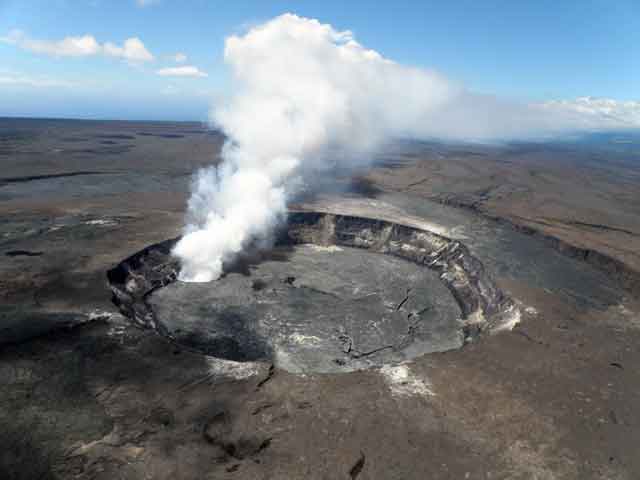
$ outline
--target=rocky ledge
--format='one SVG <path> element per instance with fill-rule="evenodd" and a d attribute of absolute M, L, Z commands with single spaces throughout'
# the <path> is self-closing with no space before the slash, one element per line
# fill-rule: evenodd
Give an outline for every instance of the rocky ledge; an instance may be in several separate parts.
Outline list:
<path fill-rule="evenodd" d="M 463 243 L 429 231 L 384 220 L 322 212 L 290 211 L 287 224 L 278 232 L 276 246 L 311 244 L 322 246 L 339 246 L 363 249 L 373 252 L 398 257 L 433 270 L 452 294 L 461 311 L 461 328 L 465 341 L 469 341 L 484 331 L 495 331 L 511 327 L 518 321 L 519 312 L 513 301 L 498 287 L 479 259 L 473 256 Z M 170 254 L 179 238 L 174 238 L 149 246 L 127 258 L 110 270 L 107 275 L 114 301 L 124 315 L 141 327 L 153 329 L 171 340 L 177 340 L 171 332 L 156 316 L 149 300 L 150 295 L 155 291 L 175 281 L 180 268 L 179 261 Z"/>

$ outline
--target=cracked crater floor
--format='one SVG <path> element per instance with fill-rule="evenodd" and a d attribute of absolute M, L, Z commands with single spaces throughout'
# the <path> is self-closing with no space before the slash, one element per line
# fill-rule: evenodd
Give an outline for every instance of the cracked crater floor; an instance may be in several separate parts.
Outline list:
<path fill-rule="evenodd" d="M 156 317 L 180 343 L 195 346 L 216 356 L 238 361 L 273 359 L 277 366 L 292 372 L 338 372 L 409 359 L 427 353 L 450 350 L 462 346 L 460 310 L 453 296 L 434 271 L 400 258 L 348 247 L 320 247 L 308 244 L 274 249 L 258 262 L 245 262 L 217 281 L 205 283 L 174 283 L 154 292 L 149 300 Z"/>

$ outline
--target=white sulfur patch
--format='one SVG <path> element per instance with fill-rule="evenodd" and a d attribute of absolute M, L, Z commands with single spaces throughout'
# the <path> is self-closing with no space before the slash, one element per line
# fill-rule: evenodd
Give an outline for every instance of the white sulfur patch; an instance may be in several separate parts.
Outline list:
<path fill-rule="evenodd" d="M 125 333 L 126 329 L 126 325 L 112 325 L 107 332 L 107 335 L 111 337 L 123 337 Z"/>
<path fill-rule="evenodd" d="M 513 330 L 514 327 L 521 322 L 521 312 L 519 308 L 515 305 L 511 305 L 501 314 L 502 320 L 499 325 L 493 328 L 494 333 L 495 332 L 507 330 Z"/>
<path fill-rule="evenodd" d="M 417 223 L 420 228 L 439 235 L 448 237 L 453 238 L 453 234 L 454 230 L 435 223 L 430 222 L 423 219 L 419 219 L 414 223 Z"/>
<path fill-rule="evenodd" d="M 98 310 L 96 309 L 91 312 L 87 315 L 88 317 L 88 321 L 101 320 L 109 320 L 112 318 L 113 314 L 109 312 Z"/>
<path fill-rule="evenodd" d="M 118 224 L 118 222 L 114 220 L 110 219 L 97 219 L 93 220 L 90 220 L 83 222 L 85 225 L 100 226 L 106 227 L 110 226 L 114 226 Z"/>
<path fill-rule="evenodd" d="M 428 380 L 419 378 L 413 374 L 408 365 L 386 365 L 380 369 L 380 373 L 384 376 L 385 380 L 393 395 L 402 396 L 431 396 L 435 395 Z"/>
<path fill-rule="evenodd" d="M 466 325 L 486 324 L 486 319 L 482 311 L 483 310 L 478 309 L 472 313 L 468 315 L 468 316 L 465 320 Z"/>
<path fill-rule="evenodd" d="M 306 335 L 298 333 L 294 333 L 288 337 L 291 342 L 297 344 L 302 345 L 320 344 L 322 341 L 319 337 L 311 335 Z"/>
<path fill-rule="evenodd" d="M 491 321 L 490 328 L 491 333 L 495 333 L 503 331 L 511 331 L 517 325 L 521 323 L 522 315 L 521 305 L 513 303 L 501 312 Z"/>
<path fill-rule="evenodd" d="M 316 252 L 324 252 L 329 253 L 338 252 L 343 250 L 342 248 L 336 245 L 323 246 L 314 244 L 308 244 L 307 246 Z"/>
<path fill-rule="evenodd" d="M 238 362 L 211 357 L 206 357 L 209 368 L 209 374 L 213 376 L 223 376 L 232 378 L 239 380 L 249 378 L 260 373 L 261 365 L 254 362 Z"/>

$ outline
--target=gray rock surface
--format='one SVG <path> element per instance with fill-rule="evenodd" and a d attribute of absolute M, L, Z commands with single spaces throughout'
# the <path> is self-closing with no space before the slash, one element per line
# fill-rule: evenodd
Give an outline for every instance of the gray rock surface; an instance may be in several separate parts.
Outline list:
<path fill-rule="evenodd" d="M 277 367 L 293 372 L 341 372 L 408 359 L 427 353 L 461 347 L 463 343 L 461 312 L 452 295 L 435 272 L 406 260 L 353 248 L 307 244 L 269 252 L 269 257 L 243 272 L 230 272 L 217 281 L 198 284 L 177 282 L 155 291 L 148 299 L 157 319 L 168 330 L 168 334 L 181 344 L 192 345 L 209 354 L 237 361 L 258 360 L 273 361 Z"/>

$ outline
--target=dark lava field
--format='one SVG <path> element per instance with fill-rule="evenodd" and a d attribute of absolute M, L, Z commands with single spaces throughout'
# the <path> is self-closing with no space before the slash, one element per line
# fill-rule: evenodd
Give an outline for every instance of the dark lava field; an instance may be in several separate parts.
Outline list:
<path fill-rule="evenodd" d="M 180 267 L 169 251 L 182 229 L 192 173 L 215 162 L 224 137 L 196 123 L 0 119 L 0 468 L 0 479 L 595 479 L 636 480 L 640 472 L 640 138 L 625 132 L 559 141 L 490 145 L 401 142 L 385 147 L 368 167 L 319 180 L 313 193 L 291 199 L 289 219 L 270 251 L 251 251 L 226 267 L 224 277 L 212 283 L 186 284 L 175 279 Z"/>

